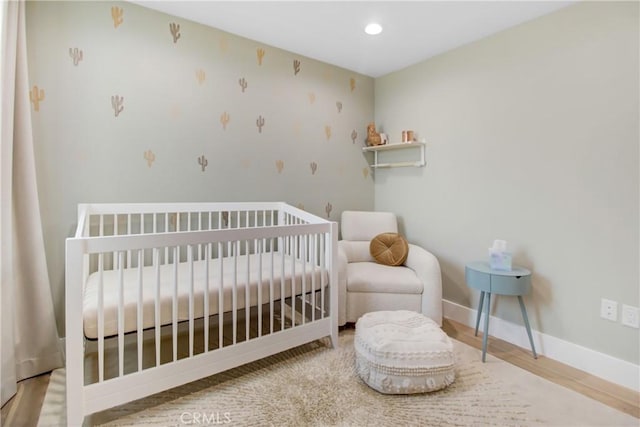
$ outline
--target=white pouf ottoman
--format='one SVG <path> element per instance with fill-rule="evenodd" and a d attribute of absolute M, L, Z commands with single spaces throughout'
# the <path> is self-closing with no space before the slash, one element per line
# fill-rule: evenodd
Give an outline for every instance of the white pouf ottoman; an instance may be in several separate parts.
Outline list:
<path fill-rule="evenodd" d="M 356 359 L 356 370 L 364 382 L 377 391 L 387 394 L 406 394 L 436 391 L 444 388 L 453 383 L 455 378 L 453 344 L 449 338 L 434 321 L 419 313 L 401 310 L 397 311 L 381 311 L 368 313 L 362 316 L 357 322 L 354 342 Z"/>

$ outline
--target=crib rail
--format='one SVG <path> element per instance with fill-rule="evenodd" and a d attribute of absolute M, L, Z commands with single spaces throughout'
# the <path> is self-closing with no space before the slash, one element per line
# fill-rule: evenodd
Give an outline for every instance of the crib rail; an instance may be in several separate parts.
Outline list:
<path fill-rule="evenodd" d="M 85 204 L 78 207 L 78 225 L 74 237 L 67 239 L 66 266 L 67 395 L 69 422 L 81 420 L 85 415 L 160 391 L 326 336 L 337 345 L 337 225 L 283 203 L 102 204 Z"/>

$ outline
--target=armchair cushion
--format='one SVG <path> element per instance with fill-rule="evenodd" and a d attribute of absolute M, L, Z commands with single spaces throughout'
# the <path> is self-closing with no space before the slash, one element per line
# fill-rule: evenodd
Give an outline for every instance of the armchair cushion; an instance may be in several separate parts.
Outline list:
<path fill-rule="evenodd" d="M 408 253 L 408 242 L 399 233 L 382 233 L 373 238 L 370 243 L 370 252 L 372 256 L 378 263 L 391 266 L 399 266 L 405 263 Z"/>
<path fill-rule="evenodd" d="M 370 241 L 352 241 L 342 240 L 338 242 L 339 248 L 341 249 L 346 257 L 346 261 L 350 263 L 353 262 L 375 262 L 369 251 Z"/>
<path fill-rule="evenodd" d="M 388 212 L 343 211 L 341 218 L 341 232 L 343 240 L 354 241 L 363 241 L 370 242 L 372 238 L 381 233 L 389 232 L 398 233 L 397 222 L 395 214 Z"/>
<path fill-rule="evenodd" d="M 400 266 L 396 267 L 388 266 L 371 262 L 357 262 L 355 263 L 349 263 L 346 270 L 348 281 L 346 287 L 347 292 L 378 293 L 407 294 L 421 294 L 423 291 L 423 284 L 414 271 L 407 267 Z"/>

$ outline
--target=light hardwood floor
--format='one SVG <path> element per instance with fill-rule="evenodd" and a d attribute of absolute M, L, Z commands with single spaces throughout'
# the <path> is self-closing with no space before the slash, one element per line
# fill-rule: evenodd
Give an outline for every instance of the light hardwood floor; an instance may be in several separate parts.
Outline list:
<path fill-rule="evenodd" d="M 640 419 L 640 393 L 619 386 L 590 375 L 586 373 L 543 356 L 533 359 L 529 350 L 518 347 L 490 336 L 488 347 L 488 353 L 505 361 L 605 404 Z M 49 373 L 22 381 L 18 385 L 18 393 L 1 409 L 1 426 L 26 427 L 36 426 L 42 404 L 49 380 Z M 482 333 L 475 337 L 473 329 L 459 323 L 444 319 L 443 328 L 449 336 L 476 348 L 482 348 Z"/>
<path fill-rule="evenodd" d="M 524 349 L 499 339 L 489 336 L 487 348 L 488 353 L 511 364 L 519 367 L 548 380 L 573 390 L 584 395 L 640 419 L 640 393 L 634 391 L 588 374 L 585 372 L 540 355 L 537 359 L 533 358 L 530 349 Z M 479 330 L 478 336 L 474 336 L 474 329 L 453 321 L 445 319 L 443 323 L 443 329 L 449 336 L 478 349 L 482 349 L 482 334 Z"/>

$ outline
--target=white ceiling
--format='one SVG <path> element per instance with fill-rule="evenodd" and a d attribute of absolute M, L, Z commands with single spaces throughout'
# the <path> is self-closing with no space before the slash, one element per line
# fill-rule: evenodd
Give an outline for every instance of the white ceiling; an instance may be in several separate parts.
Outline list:
<path fill-rule="evenodd" d="M 433 56 L 569 5 L 575 1 L 194 1 L 155 1 L 135 0 L 134 3 L 235 34 L 373 77 L 378 77 L 419 62 Z M 376 21 L 384 27 L 382 34 L 375 36 L 366 35 L 362 29 L 371 21 Z"/>

